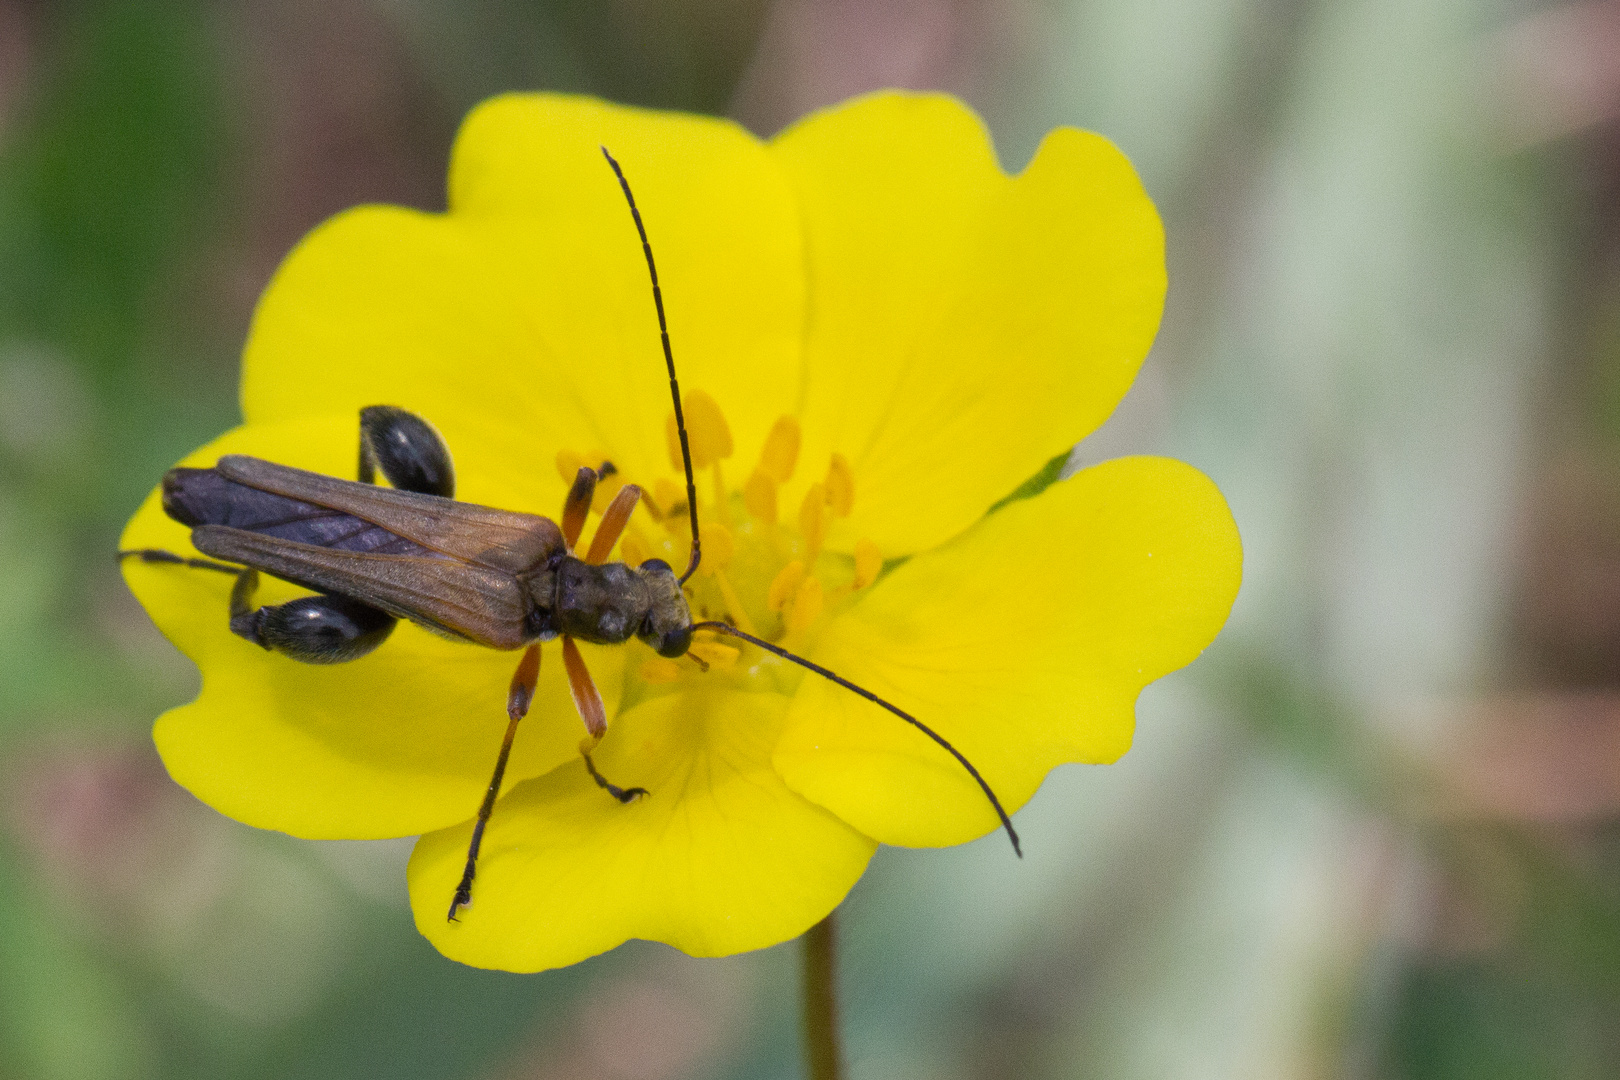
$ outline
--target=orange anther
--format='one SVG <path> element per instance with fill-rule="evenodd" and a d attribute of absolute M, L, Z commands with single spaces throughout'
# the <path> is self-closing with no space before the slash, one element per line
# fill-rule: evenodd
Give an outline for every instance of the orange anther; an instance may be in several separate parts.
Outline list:
<path fill-rule="evenodd" d="M 848 517 L 852 510 L 855 495 L 854 476 L 848 461 L 841 454 L 833 453 L 831 459 L 825 483 L 827 503 L 838 517 Z"/>
<path fill-rule="evenodd" d="M 768 435 L 762 449 L 759 465 L 759 470 L 779 484 L 785 484 L 790 480 L 795 468 L 801 444 L 801 430 L 797 420 L 785 415 L 778 418 Z"/>
<path fill-rule="evenodd" d="M 856 543 L 854 550 L 854 575 L 852 586 L 857 590 L 865 587 L 875 580 L 882 567 L 882 556 L 876 545 L 868 539 L 863 538 Z"/>
<path fill-rule="evenodd" d="M 774 525 L 778 519 L 777 481 L 759 468 L 750 476 L 744 486 L 743 493 L 744 506 L 755 519 L 765 524 Z"/>

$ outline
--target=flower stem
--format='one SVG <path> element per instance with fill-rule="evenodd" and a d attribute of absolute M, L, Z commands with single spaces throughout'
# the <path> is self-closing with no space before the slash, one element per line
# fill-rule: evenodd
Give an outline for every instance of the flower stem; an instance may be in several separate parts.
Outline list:
<path fill-rule="evenodd" d="M 836 979 L 834 914 L 830 915 L 806 931 L 801 940 L 803 972 L 803 1021 L 809 1080 L 843 1080 L 843 1066 L 838 1029 L 835 985 Z"/>

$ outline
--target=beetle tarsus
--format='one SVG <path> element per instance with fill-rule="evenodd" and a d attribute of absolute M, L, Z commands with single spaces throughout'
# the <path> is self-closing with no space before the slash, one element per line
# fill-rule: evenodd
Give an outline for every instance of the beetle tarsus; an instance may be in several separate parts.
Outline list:
<path fill-rule="evenodd" d="M 456 911 L 470 904 L 472 887 L 483 836 L 498 798 L 517 727 L 532 702 L 540 667 L 540 650 L 538 645 L 530 645 L 523 655 L 510 683 L 508 701 L 509 720 L 492 777 L 474 823 L 462 876 L 451 903 L 447 917 L 448 921 L 456 921 Z"/>
<path fill-rule="evenodd" d="M 457 913 L 460 909 L 470 905 L 472 884 L 476 873 L 476 861 L 487 818 L 482 818 L 475 823 L 467 860 L 462 877 L 457 887 L 447 915 L 447 921 L 458 922 Z"/>
<path fill-rule="evenodd" d="M 594 764 L 589 753 L 583 753 L 584 760 L 589 773 L 598 786 L 607 792 L 622 804 L 628 804 L 643 796 L 650 794 L 647 789 L 641 787 L 623 788 L 613 784 L 600 773 Z"/>
<path fill-rule="evenodd" d="M 136 558 L 143 562 L 181 565 L 198 569 L 207 569 L 232 574 L 241 574 L 243 567 L 199 558 L 186 557 L 161 549 L 147 549 L 120 549 L 116 554 L 120 562 L 127 558 Z"/>

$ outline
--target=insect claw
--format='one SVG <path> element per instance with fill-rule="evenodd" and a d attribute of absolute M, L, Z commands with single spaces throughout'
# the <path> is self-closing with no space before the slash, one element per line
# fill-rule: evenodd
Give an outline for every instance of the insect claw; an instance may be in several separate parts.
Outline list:
<path fill-rule="evenodd" d="M 461 908 L 471 906 L 470 881 L 464 881 L 458 888 L 452 900 L 447 916 L 447 921 L 458 922 L 457 913 Z"/>
<path fill-rule="evenodd" d="M 651 793 L 643 787 L 623 788 L 613 784 L 604 777 L 596 768 L 593 761 L 582 745 L 582 753 L 588 772 L 596 784 L 622 804 L 627 805 Z"/>

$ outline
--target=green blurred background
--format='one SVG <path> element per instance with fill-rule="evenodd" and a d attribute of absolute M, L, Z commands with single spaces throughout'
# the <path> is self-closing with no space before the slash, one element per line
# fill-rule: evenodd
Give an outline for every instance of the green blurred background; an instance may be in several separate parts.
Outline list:
<path fill-rule="evenodd" d="M 1076 450 L 1074 465 L 1143 449 L 1190 459 L 1222 485 L 1246 538 L 1245 588 L 1228 629 L 1200 662 L 1143 695 L 1137 745 L 1117 767 L 1060 769 L 1019 819 L 1030 857 L 1011 867 L 1000 839 L 944 852 L 882 851 L 844 908 L 842 974 L 852 1078 L 879 1078 L 1594 1078 L 1620 1075 L 1620 2 L 1541 4 L 1468 0 L 293 0 L 268 3 L 0 0 L 0 1077 L 76 1080 L 211 1077 L 766 1078 L 798 1076 L 794 945 L 715 962 L 640 943 L 569 970 L 518 978 L 442 961 L 412 930 L 401 873 L 410 842 L 309 843 L 246 829 L 207 810 L 167 781 L 146 734 L 155 714 L 195 693 L 196 679 L 124 590 L 110 558 L 122 523 L 170 462 L 234 423 L 237 354 L 255 297 L 288 247 L 325 216 L 364 200 L 440 208 L 447 148 L 459 119 L 479 98 L 516 87 L 581 89 L 625 101 L 730 114 L 765 135 L 809 109 L 879 85 L 947 88 L 985 114 L 1010 169 L 1060 122 L 1102 130 L 1134 159 L 1168 224 L 1172 288 L 1161 340 L 1118 415 Z"/>

